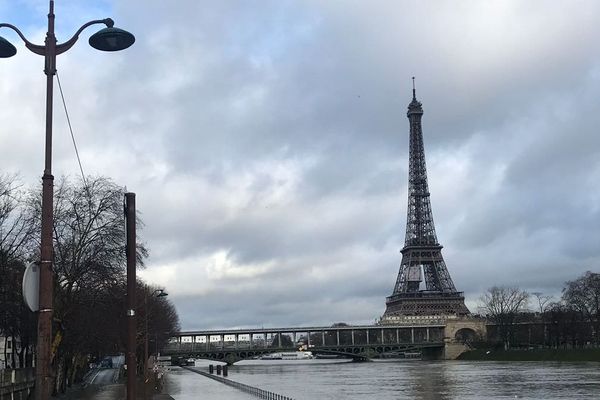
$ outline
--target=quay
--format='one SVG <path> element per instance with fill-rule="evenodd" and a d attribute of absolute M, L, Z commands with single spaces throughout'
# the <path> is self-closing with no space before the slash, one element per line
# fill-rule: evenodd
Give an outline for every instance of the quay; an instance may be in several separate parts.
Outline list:
<path fill-rule="evenodd" d="M 74 387 L 66 393 L 57 396 L 56 400 L 127 400 L 126 387 L 126 383 L 110 383 L 108 384 L 94 384 L 84 387 L 85 386 Z M 175 400 L 169 394 L 161 393 L 155 393 L 154 388 L 152 383 L 144 385 L 143 381 L 139 380 L 137 385 L 136 400 Z"/>

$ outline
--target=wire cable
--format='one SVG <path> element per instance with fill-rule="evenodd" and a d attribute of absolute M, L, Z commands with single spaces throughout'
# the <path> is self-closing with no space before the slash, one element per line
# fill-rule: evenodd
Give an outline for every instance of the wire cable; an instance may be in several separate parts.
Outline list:
<path fill-rule="evenodd" d="M 78 150 L 71 123 L 64 96 L 59 76 L 57 70 L 56 75 L 59 89 L 67 121 L 76 155 L 83 182 L 85 188 L 89 191 L 86 178 L 84 172 Z"/>

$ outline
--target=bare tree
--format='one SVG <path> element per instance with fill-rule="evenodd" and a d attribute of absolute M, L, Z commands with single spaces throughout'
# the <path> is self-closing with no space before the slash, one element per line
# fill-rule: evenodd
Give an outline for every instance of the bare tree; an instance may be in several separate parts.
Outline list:
<path fill-rule="evenodd" d="M 546 309 L 545 323 L 546 331 L 544 344 L 548 344 L 556 348 L 564 346 L 567 347 L 577 347 L 589 341 L 591 337 L 590 332 L 590 327 L 589 322 L 582 318 L 581 313 L 568 306 L 563 302 L 553 302 L 548 305 Z"/>
<path fill-rule="evenodd" d="M 505 349 L 509 349 L 514 335 L 514 324 L 516 316 L 527 309 L 529 294 L 525 291 L 520 290 L 518 287 L 502 287 L 494 286 L 481 296 L 480 301 L 481 304 L 479 308 L 481 313 L 485 315 L 491 320 L 496 323 L 500 337 L 504 344 Z"/>
<path fill-rule="evenodd" d="M 2 260 L 13 260 L 24 259 L 35 231 L 35 225 L 33 219 L 25 206 L 26 193 L 21 188 L 16 175 L 9 175 L 5 174 L 0 176 L 0 253 L 3 257 Z"/>
<path fill-rule="evenodd" d="M 97 177 L 77 182 L 62 179 L 58 182 L 54 199 L 54 301 L 55 317 L 53 345 L 57 390 L 63 390 L 66 382 L 75 382 L 85 367 L 88 356 L 123 352 L 125 347 L 125 295 L 126 289 L 125 226 L 123 210 L 123 190 L 108 178 Z M 24 308 L 20 290 L 22 275 L 26 260 L 39 258 L 39 235 L 41 219 L 41 197 L 38 190 L 33 190 L 28 194 L 22 191 L 14 176 L 0 175 L 0 334 L 20 337 L 22 343 L 33 343 L 35 331 L 34 314 Z M 178 314 L 172 304 L 165 299 L 151 298 L 149 302 L 149 330 L 155 332 L 153 344 L 160 348 L 179 328 Z M 143 262 L 148 253 L 145 247 L 138 243 L 137 248 L 138 265 L 143 267 Z M 143 298 L 144 284 L 138 283 L 139 298 Z M 138 228 L 144 225 L 138 220 Z"/>
<path fill-rule="evenodd" d="M 55 273 L 54 294 L 55 318 L 61 322 L 55 328 L 55 343 L 60 343 L 56 352 L 57 378 L 57 390 L 63 390 L 67 377 L 77 375 L 77 369 L 81 364 L 77 361 L 89 353 L 115 353 L 123 350 L 120 333 L 124 307 L 122 303 L 125 293 L 126 266 L 125 247 L 125 228 L 123 208 L 123 189 L 106 177 L 89 177 L 84 181 L 74 182 L 64 178 L 59 181 L 55 190 L 54 205 L 54 269 Z M 40 221 L 41 200 L 37 193 L 31 207 L 38 225 Z M 138 265 L 142 265 L 147 252 L 143 245 L 137 245 Z"/>
<path fill-rule="evenodd" d="M 545 295 L 541 292 L 532 292 L 531 295 L 533 296 L 538 307 L 539 313 L 542 314 L 546 311 L 548 305 L 549 305 L 553 298 L 553 296 L 549 295 Z"/>
<path fill-rule="evenodd" d="M 7 360 L 12 367 L 25 366 L 33 332 L 32 326 L 35 317 L 33 313 L 25 307 L 22 299 L 21 284 L 23 274 L 25 267 L 25 260 L 30 247 L 35 229 L 35 224 L 26 207 L 26 193 L 23 191 L 16 175 L 2 174 L 0 178 L 0 333 L 7 338 L 11 338 L 13 344 L 20 343 L 20 347 L 13 347 L 12 360 Z M 19 354 L 19 361 L 14 355 Z"/>
<path fill-rule="evenodd" d="M 138 331 L 148 335 L 149 347 L 149 353 L 151 354 L 164 347 L 170 338 L 174 336 L 180 329 L 179 317 L 175 308 L 168 297 L 158 297 L 154 294 L 161 288 L 147 285 L 142 282 L 138 282 L 136 296 L 138 303 L 138 316 L 137 321 L 138 327 Z M 138 343 L 138 354 L 143 355 L 145 337 L 142 334 Z M 145 332 L 145 323 L 146 311 L 148 314 L 148 332 Z M 138 358 L 143 360 L 143 357 Z"/>
<path fill-rule="evenodd" d="M 600 274 L 587 271 L 584 275 L 573 281 L 566 282 L 562 297 L 565 305 L 580 313 L 584 319 L 588 321 L 592 327 L 592 335 L 596 344 L 600 343 Z"/>
<path fill-rule="evenodd" d="M 79 304 L 78 296 L 95 296 L 94 301 L 99 301 L 110 288 L 123 282 L 125 276 L 126 262 L 124 251 L 125 241 L 125 228 L 123 212 L 123 189 L 106 177 L 88 177 L 85 182 L 81 181 L 75 183 L 63 178 L 56 186 L 54 200 L 54 257 L 56 310 L 58 318 L 67 319 L 70 312 Z M 37 194 L 32 209 L 39 225 L 41 212 L 41 199 Z M 143 245 L 137 244 L 138 265 L 143 266 L 143 261 L 148 252 Z M 140 220 L 139 226 L 143 226 Z"/>

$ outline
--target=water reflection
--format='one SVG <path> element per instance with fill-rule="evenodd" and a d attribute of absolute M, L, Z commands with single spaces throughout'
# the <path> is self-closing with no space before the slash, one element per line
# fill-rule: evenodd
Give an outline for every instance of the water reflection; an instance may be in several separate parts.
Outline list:
<path fill-rule="evenodd" d="M 412 390 L 410 396 L 415 399 L 426 400 L 445 400 L 450 398 L 448 394 L 452 389 L 446 375 L 445 363 L 426 363 L 423 368 L 419 368 L 414 364 L 410 367 L 405 369 L 409 382 L 413 382 L 411 386 Z"/>

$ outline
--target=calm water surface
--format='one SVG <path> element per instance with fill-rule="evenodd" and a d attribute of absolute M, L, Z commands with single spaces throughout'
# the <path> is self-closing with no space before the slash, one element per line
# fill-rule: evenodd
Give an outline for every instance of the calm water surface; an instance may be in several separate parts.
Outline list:
<path fill-rule="evenodd" d="M 330 360 L 278 361 L 245 361 L 228 368 L 230 379 L 301 400 L 356 399 L 479 399 L 600 399 L 600 363 L 504 362 L 462 362 L 392 361 L 361 363 L 337 362 Z M 253 397 L 197 374 L 174 367 L 167 377 L 167 387 L 171 395 L 177 400 L 197 399 L 199 395 L 212 399 L 249 399 Z M 198 361 L 196 367 L 207 371 L 208 362 Z"/>

